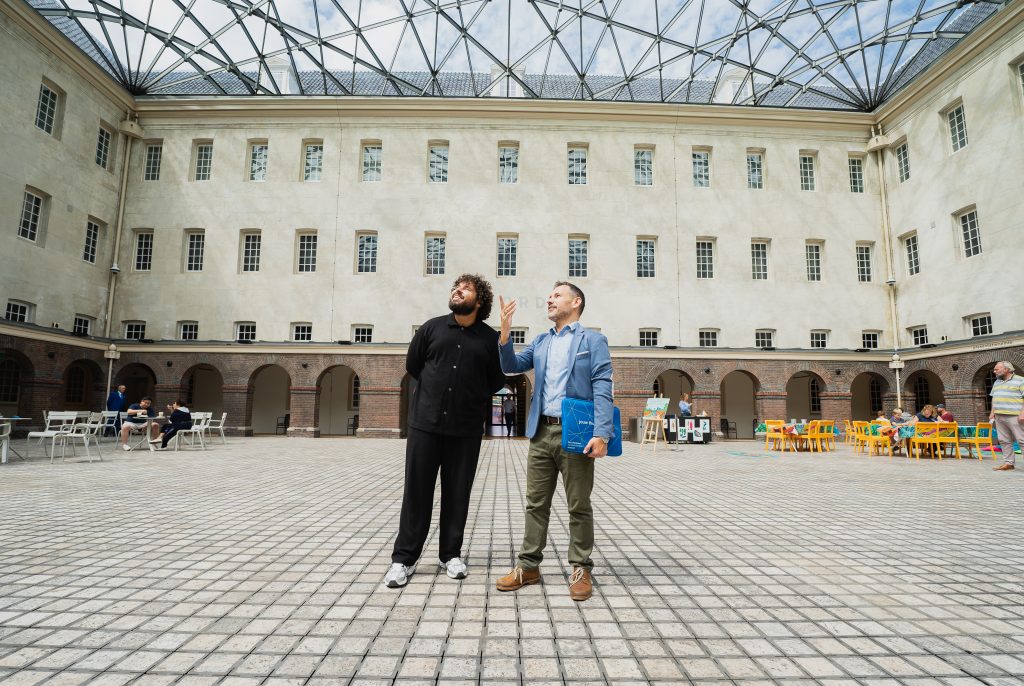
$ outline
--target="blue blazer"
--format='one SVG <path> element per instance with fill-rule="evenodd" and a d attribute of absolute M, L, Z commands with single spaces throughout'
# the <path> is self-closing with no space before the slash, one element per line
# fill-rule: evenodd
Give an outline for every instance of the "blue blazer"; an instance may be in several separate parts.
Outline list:
<path fill-rule="evenodd" d="M 115 389 L 108 397 L 106 403 L 106 409 L 110 411 L 124 412 L 127 406 L 127 398 L 121 396 Z"/>
<path fill-rule="evenodd" d="M 595 406 L 594 435 L 611 439 L 614 434 L 612 387 L 612 369 L 607 339 L 603 334 L 589 330 L 580 325 L 573 335 L 568 354 L 569 371 L 566 386 L 566 397 L 593 401 Z M 511 340 L 503 346 L 499 344 L 499 353 L 502 369 L 506 374 L 519 374 L 535 369 L 535 380 L 525 434 L 531 438 L 535 435 L 541 413 L 548 349 L 550 342 L 550 331 L 536 337 L 523 351 L 517 354 Z"/>

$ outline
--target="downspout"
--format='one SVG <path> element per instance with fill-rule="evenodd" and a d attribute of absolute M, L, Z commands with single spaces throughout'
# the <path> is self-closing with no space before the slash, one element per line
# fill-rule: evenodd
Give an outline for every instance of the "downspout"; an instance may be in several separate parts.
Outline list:
<path fill-rule="evenodd" d="M 119 253 L 123 229 L 127 187 L 132 149 L 135 139 L 141 139 L 144 135 L 144 131 L 136 121 L 134 113 L 129 111 L 126 119 L 119 124 L 119 132 L 125 137 L 125 153 L 122 168 L 119 193 L 117 200 L 117 210 L 114 234 L 114 243 L 109 271 L 108 284 L 108 294 L 105 312 L 104 337 L 109 339 L 111 330 L 113 307 L 118 275 L 120 271 L 117 261 Z"/>

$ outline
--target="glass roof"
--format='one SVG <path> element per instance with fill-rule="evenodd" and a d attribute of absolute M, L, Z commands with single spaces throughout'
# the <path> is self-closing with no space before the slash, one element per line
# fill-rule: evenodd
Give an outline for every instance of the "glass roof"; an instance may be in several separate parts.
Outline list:
<path fill-rule="evenodd" d="M 137 96 L 270 96 L 281 95 L 485 97 L 721 104 L 872 111 L 997 10 L 1004 0 L 179 0 L 25 0 L 123 86 Z"/>

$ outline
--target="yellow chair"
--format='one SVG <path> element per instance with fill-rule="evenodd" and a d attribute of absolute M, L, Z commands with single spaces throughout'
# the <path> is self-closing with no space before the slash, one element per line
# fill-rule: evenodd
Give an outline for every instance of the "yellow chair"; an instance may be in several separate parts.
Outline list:
<path fill-rule="evenodd" d="M 855 443 L 855 432 L 851 420 L 844 420 L 844 443 L 849 445 Z"/>
<path fill-rule="evenodd" d="M 928 448 L 931 456 L 941 459 L 946 446 L 955 446 L 955 453 L 959 459 L 959 434 L 956 422 L 918 422 L 915 426 L 915 436 L 910 440 L 912 454 L 916 459 L 920 459 L 920 454 L 924 447 Z"/>
<path fill-rule="evenodd" d="M 884 448 L 890 457 L 893 457 L 892 440 L 889 435 L 882 432 L 881 429 L 890 425 L 886 424 L 872 422 L 864 427 L 864 437 L 865 447 L 867 447 L 869 456 L 877 454 L 881 455 L 881 449 Z"/>
<path fill-rule="evenodd" d="M 853 443 L 855 452 L 861 452 L 866 446 L 868 441 L 867 437 L 870 432 L 869 423 L 865 421 L 854 421 L 852 422 L 854 429 L 854 439 Z"/>
<path fill-rule="evenodd" d="M 783 420 L 765 420 L 766 431 L 765 438 L 765 450 L 769 449 L 769 442 L 773 443 L 772 449 L 780 449 L 785 450 L 786 440 L 786 435 L 782 429 L 785 423 Z"/>
<path fill-rule="evenodd" d="M 806 436 L 806 440 L 811 451 L 823 452 L 830 451 L 834 442 L 834 421 L 830 420 L 815 420 L 809 422 Z"/>
<path fill-rule="evenodd" d="M 988 447 L 993 459 L 998 459 L 994 450 L 992 424 L 988 422 L 979 422 L 976 427 L 975 435 L 972 437 L 960 439 L 960 443 L 967 445 L 969 459 L 973 456 L 973 452 L 972 448 L 977 448 L 978 456 L 978 460 L 983 460 L 983 455 L 982 448 L 986 446 Z"/>

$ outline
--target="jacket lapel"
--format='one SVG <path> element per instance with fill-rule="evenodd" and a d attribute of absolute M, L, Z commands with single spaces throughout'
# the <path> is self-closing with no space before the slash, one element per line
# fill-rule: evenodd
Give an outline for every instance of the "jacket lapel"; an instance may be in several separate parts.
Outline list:
<path fill-rule="evenodd" d="M 569 393 L 572 386 L 573 372 L 577 354 L 581 345 L 583 337 L 583 328 L 581 324 L 574 331 L 568 354 L 567 365 L 566 395 L 570 397 L 577 397 Z"/>

